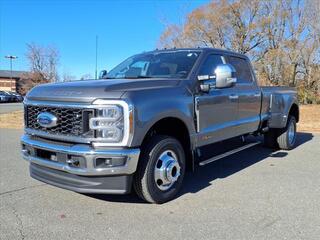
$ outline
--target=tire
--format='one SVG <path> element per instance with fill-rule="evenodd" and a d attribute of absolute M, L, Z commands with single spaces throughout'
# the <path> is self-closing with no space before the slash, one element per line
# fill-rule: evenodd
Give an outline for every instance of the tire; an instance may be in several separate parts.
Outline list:
<path fill-rule="evenodd" d="M 269 131 L 264 134 L 264 146 L 270 148 L 276 148 L 280 147 L 278 145 L 277 139 L 278 135 L 278 129 L 269 129 Z"/>
<path fill-rule="evenodd" d="M 142 152 L 139 161 L 138 167 L 133 179 L 133 185 L 136 192 L 139 197 L 148 202 L 162 204 L 174 198 L 181 188 L 184 178 L 186 165 L 184 149 L 178 140 L 172 137 L 163 135 L 155 135 L 142 148 Z M 163 173 L 169 174 L 169 177 Z"/>
<path fill-rule="evenodd" d="M 290 150 L 294 148 L 296 140 L 296 120 L 294 116 L 289 115 L 289 117 L 286 128 L 283 130 L 277 138 L 277 142 L 279 146 L 280 149 L 286 150 Z"/>

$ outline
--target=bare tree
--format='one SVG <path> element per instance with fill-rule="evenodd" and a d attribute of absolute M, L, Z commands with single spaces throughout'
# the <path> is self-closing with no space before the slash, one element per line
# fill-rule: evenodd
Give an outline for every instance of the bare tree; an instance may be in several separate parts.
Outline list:
<path fill-rule="evenodd" d="M 319 69 L 320 59 L 320 0 L 314 0 L 219 0 L 212 0 L 211 2 L 195 9 L 187 15 L 183 24 L 168 24 L 159 40 L 159 47 L 199 47 L 207 46 L 227 49 L 246 54 L 252 59 L 261 83 L 269 85 L 285 85 L 296 86 L 299 91 L 299 97 L 302 102 L 313 102 L 320 101 L 319 87 L 320 83 Z"/>
<path fill-rule="evenodd" d="M 263 9 L 259 6 L 260 1 L 256 0 L 248 1 L 234 1 L 230 3 L 226 0 L 219 1 L 213 1 L 210 3 L 191 12 L 186 18 L 186 22 L 181 26 L 173 24 L 167 26 L 160 38 L 159 45 L 169 47 L 191 46 L 196 47 L 200 46 L 217 47 L 221 48 L 232 49 L 242 53 L 248 53 L 263 43 L 264 37 L 263 30 L 264 22 Z"/>
<path fill-rule="evenodd" d="M 58 81 L 57 64 L 58 66 L 59 58 L 59 54 L 57 49 L 51 46 L 45 47 L 31 43 L 32 44 L 27 44 L 27 52 L 26 54 L 31 70 L 32 73 L 36 73 L 40 75 L 42 79 L 43 82 L 54 82 Z"/>
<path fill-rule="evenodd" d="M 68 82 L 73 81 L 77 79 L 76 76 L 72 75 L 67 72 L 64 72 L 63 76 L 62 77 L 62 81 L 64 82 Z"/>
<path fill-rule="evenodd" d="M 22 79 L 18 85 L 19 91 L 24 94 L 28 91 L 33 87 L 39 84 L 46 83 L 55 82 L 59 80 L 59 77 L 57 71 L 57 66 L 59 62 L 59 54 L 57 49 L 51 46 L 45 47 L 38 45 L 34 43 L 29 43 L 31 44 L 27 44 L 27 51 L 26 56 L 29 62 L 30 67 L 30 71 L 22 76 Z"/>

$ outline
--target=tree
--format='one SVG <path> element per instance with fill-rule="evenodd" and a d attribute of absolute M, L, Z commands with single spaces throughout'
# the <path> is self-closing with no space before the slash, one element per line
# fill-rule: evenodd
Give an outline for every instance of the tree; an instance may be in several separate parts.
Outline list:
<path fill-rule="evenodd" d="M 56 82 L 60 79 L 57 72 L 57 68 L 59 61 L 59 54 L 57 49 L 51 46 L 44 47 L 36 44 L 32 43 L 27 45 L 27 51 L 26 56 L 29 62 L 30 71 L 24 74 L 23 75 L 21 80 L 18 85 L 19 91 L 24 94 L 36 85 L 44 83 Z"/>
<path fill-rule="evenodd" d="M 63 76 L 62 77 L 62 81 L 64 82 L 68 82 L 76 80 L 76 76 L 71 75 L 67 72 L 64 72 Z"/>
<path fill-rule="evenodd" d="M 248 1 L 235 1 L 231 3 L 226 0 L 222 0 L 220 1 L 213 1 L 210 3 L 191 12 L 186 18 L 186 22 L 181 26 L 173 24 L 167 26 L 160 38 L 159 46 L 172 47 L 172 46 L 179 47 L 214 47 L 230 49 L 243 53 L 248 53 L 263 43 L 263 34 L 262 32 L 264 24 L 263 17 L 263 10 L 260 6 L 260 1 L 256 0 Z"/>
<path fill-rule="evenodd" d="M 313 102 L 320 101 L 319 87 L 320 83 L 319 73 L 320 45 L 320 5 L 319 0 L 248 0 L 214 0 L 190 12 L 182 24 L 168 24 L 159 39 L 158 47 L 209 47 L 222 48 L 246 54 L 250 57 L 257 71 L 259 81 L 268 85 L 284 85 L 295 86 L 299 89 L 300 101 L 305 102 Z"/>

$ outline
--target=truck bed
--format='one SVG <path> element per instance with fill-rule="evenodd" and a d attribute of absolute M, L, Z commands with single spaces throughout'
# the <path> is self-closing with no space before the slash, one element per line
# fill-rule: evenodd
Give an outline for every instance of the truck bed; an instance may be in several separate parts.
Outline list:
<path fill-rule="evenodd" d="M 289 87 L 281 87 L 265 86 L 261 87 L 262 95 L 262 99 L 261 112 L 262 120 L 269 119 L 269 126 L 273 128 L 280 128 L 285 127 L 287 116 L 286 116 L 289 110 L 290 109 L 286 109 L 291 106 L 293 102 L 297 102 L 297 92 L 295 88 Z"/>

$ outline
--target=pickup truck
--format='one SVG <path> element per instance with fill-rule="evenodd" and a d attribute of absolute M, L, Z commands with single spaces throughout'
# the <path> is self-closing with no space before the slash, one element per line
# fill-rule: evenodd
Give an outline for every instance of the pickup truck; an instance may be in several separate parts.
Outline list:
<path fill-rule="evenodd" d="M 190 48 L 188 49 L 167 49 L 141 53 L 130 57 L 110 71 L 102 70 L 98 80 L 92 80 L 45 84 L 34 87 L 27 95 L 24 101 L 25 133 L 21 139 L 23 158 L 30 162 L 30 173 L 31 177 L 52 185 L 77 192 L 89 194 L 125 194 L 134 189 L 139 197 L 150 203 L 164 203 L 174 198 L 181 189 L 186 170 L 194 171 L 198 166 L 204 166 L 219 159 L 259 144 L 262 135 L 267 147 L 289 150 L 295 146 L 296 138 L 296 124 L 299 120 L 299 108 L 295 89 L 283 87 L 260 87 L 248 57 L 244 55 L 229 51 L 209 48 Z"/>

